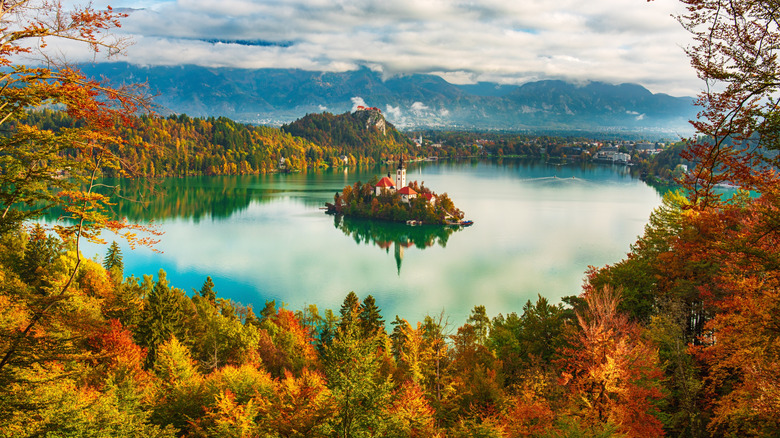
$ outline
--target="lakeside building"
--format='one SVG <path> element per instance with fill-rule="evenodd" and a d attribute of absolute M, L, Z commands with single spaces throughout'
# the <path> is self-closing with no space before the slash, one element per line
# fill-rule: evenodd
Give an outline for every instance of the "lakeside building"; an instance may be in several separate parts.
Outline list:
<path fill-rule="evenodd" d="M 385 191 L 392 193 L 398 192 L 401 196 L 401 200 L 406 203 L 417 197 L 418 193 L 406 184 L 406 170 L 403 158 L 402 157 L 396 170 L 396 177 L 394 182 L 391 178 L 389 174 L 378 181 L 374 190 L 375 195 L 379 196 L 381 194 Z M 423 194 L 425 198 L 428 202 L 435 202 L 436 197 L 429 194 Z"/>
<path fill-rule="evenodd" d="M 389 176 L 384 177 L 379 181 L 375 187 L 375 193 L 377 196 L 381 195 L 383 190 L 393 192 L 396 190 L 395 183 L 391 178 L 390 180 Z"/>

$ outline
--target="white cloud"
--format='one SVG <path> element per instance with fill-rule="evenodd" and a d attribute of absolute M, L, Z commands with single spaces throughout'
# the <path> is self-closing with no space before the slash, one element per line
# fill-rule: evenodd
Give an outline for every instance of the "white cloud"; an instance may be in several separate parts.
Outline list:
<path fill-rule="evenodd" d="M 417 116 L 421 116 L 424 113 L 430 108 L 421 102 L 414 102 L 410 107 L 411 112 Z"/>
<path fill-rule="evenodd" d="M 137 41 L 129 51 L 127 61 L 140 64 L 190 64 L 247 68 L 297 68 L 309 70 L 342 71 L 368 67 L 387 76 L 406 73 L 436 73 L 457 83 L 491 81 L 510 84 L 542 79 L 597 80 L 614 83 L 639 83 L 655 91 L 677 95 L 694 93 L 700 86 L 681 48 L 690 43 L 690 37 L 670 15 L 681 12 L 681 4 L 675 0 L 657 0 L 647 3 L 634 0 L 559 1 L 529 0 L 510 2 L 503 0 L 399 0 L 392 2 L 369 0 L 354 2 L 321 0 L 185 0 L 140 3 L 136 0 L 120 0 L 114 7 L 146 8 L 132 12 L 119 30 Z M 100 7 L 108 0 L 98 0 L 94 6 Z"/>
<path fill-rule="evenodd" d="M 402 112 L 400 108 L 401 107 L 396 107 L 388 104 L 386 107 L 385 113 L 388 119 L 392 121 L 402 121 L 403 119 Z"/>
<path fill-rule="evenodd" d="M 358 106 L 367 106 L 363 98 L 359 97 L 355 96 L 357 97 L 352 97 L 351 100 L 353 105 L 352 106 L 351 112 L 355 112 L 357 110 Z"/>

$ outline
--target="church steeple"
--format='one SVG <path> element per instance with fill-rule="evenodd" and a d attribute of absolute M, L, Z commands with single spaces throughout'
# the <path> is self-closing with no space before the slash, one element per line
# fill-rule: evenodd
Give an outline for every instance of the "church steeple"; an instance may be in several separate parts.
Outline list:
<path fill-rule="evenodd" d="M 400 271 L 404 255 L 404 246 L 398 241 L 394 241 L 394 254 L 396 262 L 398 275 L 400 278 Z"/>
<path fill-rule="evenodd" d="M 403 155 L 401 155 L 396 173 L 396 189 L 399 190 L 407 185 L 406 182 L 406 171 L 404 163 Z"/>

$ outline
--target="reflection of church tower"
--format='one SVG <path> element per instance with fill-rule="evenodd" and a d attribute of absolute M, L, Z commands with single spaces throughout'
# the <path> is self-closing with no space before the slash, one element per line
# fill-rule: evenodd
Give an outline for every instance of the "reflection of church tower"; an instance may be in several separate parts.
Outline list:
<path fill-rule="evenodd" d="M 396 262 L 398 275 L 400 276 L 400 271 L 403 258 L 404 254 L 404 245 L 402 245 L 399 241 L 395 241 L 394 243 L 395 257 Z"/>
<path fill-rule="evenodd" d="M 403 156 L 401 156 L 397 170 L 396 175 L 396 190 L 400 190 L 401 188 L 406 187 L 406 171 L 404 163 Z"/>

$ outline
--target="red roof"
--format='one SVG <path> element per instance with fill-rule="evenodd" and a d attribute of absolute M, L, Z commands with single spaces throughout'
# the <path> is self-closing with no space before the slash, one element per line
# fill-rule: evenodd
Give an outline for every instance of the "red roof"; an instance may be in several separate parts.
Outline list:
<path fill-rule="evenodd" d="M 420 195 L 426 199 L 426 200 L 431 201 L 434 197 L 434 195 L 430 193 L 424 193 Z"/>
<path fill-rule="evenodd" d="M 415 195 L 418 193 L 414 191 L 414 190 L 407 186 L 399 190 L 398 193 L 404 195 Z"/>
<path fill-rule="evenodd" d="M 377 183 L 376 187 L 393 187 L 395 186 L 395 182 L 389 178 L 388 177 L 384 177 Z"/>

